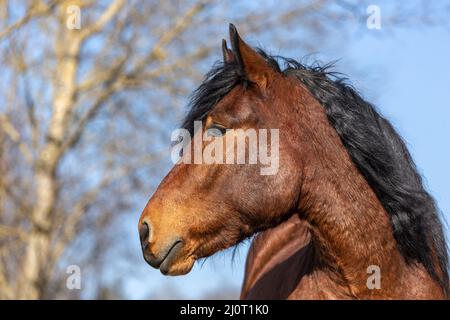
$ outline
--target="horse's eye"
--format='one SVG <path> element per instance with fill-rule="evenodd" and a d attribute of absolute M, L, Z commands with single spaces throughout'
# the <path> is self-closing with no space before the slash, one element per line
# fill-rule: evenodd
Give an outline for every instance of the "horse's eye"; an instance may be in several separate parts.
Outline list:
<path fill-rule="evenodd" d="M 224 126 L 216 124 L 213 124 L 209 126 L 207 130 L 207 135 L 209 136 L 216 137 L 220 137 L 225 135 L 227 130 Z"/>

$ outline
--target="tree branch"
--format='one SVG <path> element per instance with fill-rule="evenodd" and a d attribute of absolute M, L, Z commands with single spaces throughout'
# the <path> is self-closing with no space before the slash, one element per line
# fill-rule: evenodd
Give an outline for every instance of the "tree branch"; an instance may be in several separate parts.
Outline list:
<path fill-rule="evenodd" d="M 125 3 L 125 1 L 123 0 L 115 0 L 114 2 L 109 5 L 109 6 L 96 22 L 92 25 L 88 27 L 82 29 L 80 36 L 81 39 L 85 39 L 93 35 L 103 29 L 108 22 L 112 20 L 114 16 L 116 16 Z"/>
<path fill-rule="evenodd" d="M 8 36 L 12 32 L 22 27 L 35 18 L 43 16 L 51 12 L 55 6 L 61 0 L 54 0 L 56 1 L 51 1 L 48 5 L 43 2 L 34 2 L 25 15 L 21 18 L 15 22 L 8 26 L 3 30 L 0 31 L 0 41 L 4 37 Z"/>
<path fill-rule="evenodd" d="M 10 120 L 8 119 L 6 115 L 2 114 L 0 114 L 0 127 L 13 142 L 18 146 L 19 150 L 24 157 L 28 164 L 32 164 L 33 162 L 33 155 L 29 148 L 28 147 L 23 141 L 19 132 L 14 126 Z"/>

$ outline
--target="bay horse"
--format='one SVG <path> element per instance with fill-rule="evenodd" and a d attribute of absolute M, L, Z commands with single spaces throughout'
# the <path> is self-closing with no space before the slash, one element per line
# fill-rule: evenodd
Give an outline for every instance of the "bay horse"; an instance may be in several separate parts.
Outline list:
<path fill-rule="evenodd" d="M 272 175 L 260 175 L 261 163 L 233 165 L 177 163 L 162 181 L 142 212 L 138 226 L 144 258 L 151 265 L 167 275 L 180 275 L 188 273 L 196 260 L 233 246 L 256 234 L 247 257 L 246 272 L 240 298 L 257 299 L 447 299 L 449 294 L 448 257 L 443 228 L 435 202 L 426 190 L 405 144 L 389 122 L 378 113 L 374 106 L 367 102 L 338 74 L 329 71 L 328 66 L 306 66 L 292 59 L 271 56 L 261 50 L 255 50 L 242 40 L 234 25 L 230 24 L 231 49 L 222 41 L 223 63 L 216 64 L 193 95 L 183 125 L 194 137 L 213 129 L 220 132 L 219 138 L 225 139 L 230 129 L 279 128 L 279 171 Z M 193 121 L 202 121 L 201 132 L 194 132 Z M 378 275 L 378 285 L 371 286 L 368 278 Z M 284 62 L 285 68 L 281 69 L 280 62 Z"/>

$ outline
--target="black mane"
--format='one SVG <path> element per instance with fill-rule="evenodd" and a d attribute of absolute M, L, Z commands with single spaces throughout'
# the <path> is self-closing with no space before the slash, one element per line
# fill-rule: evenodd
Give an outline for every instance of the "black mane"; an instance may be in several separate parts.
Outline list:
<path fill-rule="evenodd" d="M 275 70 L 287 76 L 294 76 L 305 85 L 324 108 L 330 123 L 336 130 L 354 163 L 372 188 L 389 215 L 399 250 L 408 263 L 421 263 L 432 277 L 439 282 L 445 293 L 449 295 L 448 255 L 445 238 L 437 207 L 433 199 L 424 187 L 420 176 L 404 142 L 389 122 L 379 114 L 374 106 L 367 102 L 339 74 L 328 71 L 332 65 L 319 66 L 321 65 L 306 66 L 294 60 L 276 56 L 270 56 L 260 49 L 259 52 Z M 216 64 L 207 75 L 205 80 L 193 94 L 190 104 L 190 110 L 183 122 L 183 127 L 192 133 L 194 120 L 203 120 L 216 104 L 237 85 L 246 81 L 240 77 L 236 65 Z M 285 69 L 281 70 L 278 61 L 284 62 Z"/>

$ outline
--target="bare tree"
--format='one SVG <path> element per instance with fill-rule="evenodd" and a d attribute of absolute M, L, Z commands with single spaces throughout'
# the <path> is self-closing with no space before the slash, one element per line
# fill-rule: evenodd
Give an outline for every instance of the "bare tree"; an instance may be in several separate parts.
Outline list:
<path fill-rule="evenodd" d="M 91 271 L 93 283 L 99 280 L 93 274 L 102 270 L 108 252 L 118 255 L 122 241 L 121 226 L 138 197 L 145 197 L 154 183 L 152 176 L 161 168 L 168 143 L 166 132 L 180 116 L 185 96 L 201 78 L 211 50 L 219 57 L 219 40 L 226 33 L 228 21 L 236 23 L 242 33 L 249 35 L 262 34 L 279 43 L 289 43 L 288 30 L 304 30 L 302 46 L 309 49 L 326 36 L 327 30 L 359 17 L 357 12 L 366 10 L 364 6 L 349 9 L 345 2 L 331 6 L 320 0 L 278 4 L 221 2 L 168 0 L 160 1 L 115 0 L 111 1 L 63 0 L 14 1 L 0 0 L 0 192 L 0 299 L 20 298 L 27 299 L 65 297 L 65 264 L 75 260 Z M 108 297 L 108 289 L 98 283 L 102 297 Z M 76 24 L 78 8 L 81 14 L 80 29 Z"/>

